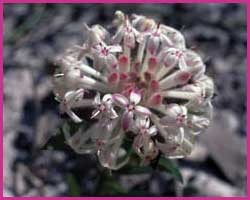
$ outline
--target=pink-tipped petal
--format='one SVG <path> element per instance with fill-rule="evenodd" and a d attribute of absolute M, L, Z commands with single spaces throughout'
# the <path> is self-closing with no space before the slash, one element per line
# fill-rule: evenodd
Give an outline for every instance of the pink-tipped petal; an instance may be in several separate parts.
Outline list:
<path fill-rule="evenodd" d="M 177 84 L 182 84 L 180 85 L 187 83 L 188 81 L 191 77 L 191 73 L 190 73 L 186 71 L 181 71 L 177 74 L 176 81 L 179 83 Z"/>
<path fill-rule="evenodd" d="M 100 94 L 99 92 L 98 92 L 95 97 L 93 103 L 95 105 L 99 105 L 101 103 Z"/>
<path fill-rule="evenodd" d="M 119 64 L 122 65 L 127 65 L 128 63 L 128 57 L 125 55 L 120 55 L 119 58 Z"/>
<path fill-rule="evenodd" d="M 153 106 L 157 106 L 162 104 L 162 96 L 158 93 L 153 94 L 151 97 L 150 96 L 149 103 Z"/>
<path fill-rule="evenodd" d="M 158 62 L 156 57 L 150 57 L 148 61 L 148 68 L 150 71 L 154 71 L 156 69 Z"/>

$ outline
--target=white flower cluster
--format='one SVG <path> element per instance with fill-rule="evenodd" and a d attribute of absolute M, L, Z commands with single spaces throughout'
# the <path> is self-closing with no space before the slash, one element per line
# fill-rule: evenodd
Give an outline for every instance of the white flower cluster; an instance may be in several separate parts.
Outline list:
<path fill-rule="evenodd" d="M 133 139 L 131 146 L 144 164 L 148 164 L 160 153 L 169 158 L 181 158 L 190 154 L 193 148 L 195 136 L 203 131 L 209 125 L 212 112 L 211 98 L 214 92 L 213 80 L 205 75 L 205 66 L 200 56 L 192 50 L 186 48 L 184 37 L 180 32 L 168 26 L 157 23 L 152 19 L 137 14 L 130 17 L 117 10 L 115 19 L 112 24 L 118 30 L 112 36 L 106 29 L 99 25 L 90 27 L 84 24 L 84 33 L 87 37 L 83 45 L 70 48 L 57 60 L 58 67 L 53 78 L 55 96 L 60 103 L 60 111 L 69 115 L 75 123 L 79 123 L 83 120 L 77 115 L 79 109 L 92 109 L 92 114 L 88 116 L 91 126 L 86 130 L 81 129 L 73 135 L 66 138 L 68 144 L 78 153 L 96 153 L 101 164 L 105 167 L 112 169 L 119 169 L 129 161 L 128 150 L 123 147 L 124 138 L 128 135 Z"/>

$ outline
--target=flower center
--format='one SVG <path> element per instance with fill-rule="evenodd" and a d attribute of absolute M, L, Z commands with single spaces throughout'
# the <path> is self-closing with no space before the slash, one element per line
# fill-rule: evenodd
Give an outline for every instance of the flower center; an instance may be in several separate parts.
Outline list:
<path fill-rule="evenodd" d="M 105 47 L 101 50 L 101 53 L 103 56 L 107 56 L 109 52 L 109 50 Z"/>
<path fill-rule="evenodd" d="M 127 106 L 127 109 L 130 113 L 130 111 L 134 111 L 135 105 L 132 103 Z"/>

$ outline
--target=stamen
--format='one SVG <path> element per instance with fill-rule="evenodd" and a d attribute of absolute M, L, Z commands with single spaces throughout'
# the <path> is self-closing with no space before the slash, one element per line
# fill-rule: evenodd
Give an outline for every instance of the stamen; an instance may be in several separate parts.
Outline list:
<path fill-rule="evenodd" d="M 128 76 L 128 74 L 126 73 L 120 73 L 120 80 L 123 81 L 127 80 Z"/>
<path fill-rule="evenodd" d="M 162 97 L 160 93 L 155 93 L 152 95 L 151 96 L 149 99 L 149 102 L 148 103 L 152 106 L 157 106 L 162 104 Z"/>
<path fill-rule="evenodd" d="M 60 74 L 55 74 L 54 77 L 57 78 L 63 77 L 65 75 L 62 73 L 58 73 Z"/>
<path fill-rule="evenodd" d="M 148 70 L 153 71 L 151 72 L 155 71 L 155 70 L 157 66 L 158 62 L 156 57 L 150 57 L 148 61 Z"/>
<path fill-rule="evenodd" d="M 83 88 L 90 89 L 95 89 L 101 92 L 106 91 L 106 92 L 110 92 L 110 88 L 107 87 L 107 86 L 100 82 L 94 79 L 87 76 L 83 76 L 85 77 L 79 79 L 78 81 L 80 85 L 79 86 Z"/>
<path fill-rule="evenodd" d="M 104 76 L 99 72 L 93 68 L 87 65 L 83 64 L 82 64 L 78 66 L 79 69 L 84 72 L 95 77 L 96 78 L 98 78 L 105 82 L 107 82 L 107 78 Z"/>
<path fill-rule="evenodd" d="M 160 81 L 160 86 L 162 90 L 163 88 L 163 90 L 171 88 L 176 86 L 179 85 L 185 84 L 191 77 L 191 74 L 189 72 L 182 70 L 178 70 L 180 71 L 177 71 L 170 75 L 164 79 Z"/>
<path fill-rule="evenodd" d="M 159 82 L 155 80 L 152 80 L 150 83 L 150 89 L 153 91 L 158 91 L 160 87 L 159 84 Z"/>
<path fill-rule="evenodd" d="M 117 83 L 118 81 L 118 73 L 111 73 L 113 74 L 109 75 L 108 80 L 109 83 L 114 84 L 112 83 Z"/>
<path fill-rule="evenodd" d="M 128 70 L 128 66 L 129 68 L 128 63 L 128 57 L 124 55 L 120 55 L 119 60 L 118 59 L 120 70 L 123 72 L 127 72 Z"/>
<path fill-rule="evenodd" d="M 179 91 L 171 90 L 167 90 L 169 91 L 161 92 L 161 95 L 167 98 L 174 98 L 185 99 L 190 100 L 196 98 L 198 96 L 197 93 L 191 92 Z"/>
<path fill-rule="evenodd" d="M 144 79 L 148 82 L 151 80 L 152 76 L 150 72 L 145 72 L 144 75 Z"/>

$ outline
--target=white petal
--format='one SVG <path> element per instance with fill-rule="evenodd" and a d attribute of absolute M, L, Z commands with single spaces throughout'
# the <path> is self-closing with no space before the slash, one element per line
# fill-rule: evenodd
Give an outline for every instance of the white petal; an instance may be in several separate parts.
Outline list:
<path fill-rule="evenodd" d="M 112 99 L 112 95 L 111 94 L 108 94 L 104 95 L 102 100 L 105 102 L 111 101 Z"/>
<path fill-rule="evenodd" d="M 66 112 L 71 118 L 75 123 L 81 123 L 82 121 L 73 111 L 69 110 L 66 111 Z"/>
<path fill-rule="evenodd" d="M 183 56 L 181 56 L 179 60 L 179 68 L 182 70 L 187 69 L 187 65 L 185 60 Z"/>
<path fill-rule="evenodd" d="M 95 104 L 96 106 L 101 104 L 100 94 L 98 91 L 94 99 L 94 100 L 93 104 L 94 102 L 94 106 Z"/>
<path fill-rule="evenodd" d="M 75 91 L 69 91 L 65 94 L 64 98 L 67 103 L 73 100 L 74 98 Z"/>
<path fill-rule="evenodd" d="M 168 46 L 172 46 L 173 45 L 172 41 L 166 36 L 167 35 L 161 34 L 160 38 L 161 36 L 161 40 L 163 47 Z"/>
<path fill-rule="evenodd" d="M 132 90 L 132 92 L 130 94 L 130 102 L 134 103 L 136 106 L 141 100 L 141 93 L 138 92 L 134 90 Z"/>
<path fill-rule="evenodd" d="M 139 106 L 139 105 L 135 107 L 135 112 L 140 115 L 144 116 L 148 116 L 152 113 L 151 112 L 148 108 L 141 106 Z"/>
<path fill-rule="evenodd" d="M 108 66 L 110 71 L 114 71 L 112 70 L 116 69 L 116 67 L 118 63 L 117 59 L 116 58 L 113 54 L 109 54 L 106 58 L 107 66 Z"/>
<path fill-rule="evenodd" d="M 139 115 L 136 119 L 136 127 L 137 125 L 138 129 L 143 128 L 148 128 L 150 124 L 150 121 L 148 117 L 140 116 Z"/>
<path fill-rule="evenodd" d="M 122 47 L 118 45 L 114 45 L 112 46 L 108 46 L 109 52 L 113 53 L 122 52 Z"/>
<path fill-rule="evenodd" d="M 124 35 L 124 31 L 122 26 L 121 26 L 113 37 L 112 40 L 113 43 L 115 44 L 119 44 L 121 41 Z"/>
<path fill-rule="evenodd" d="M 112 119 L 114 119 L 118 117 L 118 115 L 114 109 L 112 107 L 109 111 L 109 117 Z"/>
<path fill-rule="evenodd" d="M 156 127 L 157 126 L 151 126 L 148 130 L 149 135 L 153 136 L 156 135 L 157 131 L 158 131 Z"/>
<path fill-rule="evenodd" d="M 123 108 L 126 107 L 129 103 L 128 99 L 124 96 L 120 94 L 113 94 L 112 97 L 113 102 L 118 106 Z"/>
<path fill-rule="evenodd" d="M 154 55 L 157 51 L 160 45 L 160 38 L 155 36 L 151 36 L 148 41 L 147 48 L 148 49 L 150 53 Z"/>
<path fill-rule="evenodd" d="M 145 126 L 144 124 L 145 128 L 149 128 L 150 122 L 149 117 L 146 117 L 145 122 Z"/>
<path fill-rule="evenodd" d="M 134 48 L 135 44 L 135 37 L 133 33 L 132 32 L 130 33 L 125 33 L 124 38 L 124 45 L 128 46 L 130 48 Z"/>
<path fill-rule="evenodd" d="M 161 118 L 160 123 L 165 126 L 169 126 L 177 124 L 176 123 L 176 119 L 172 116 L 163 116 L 165 117 Z"/>

